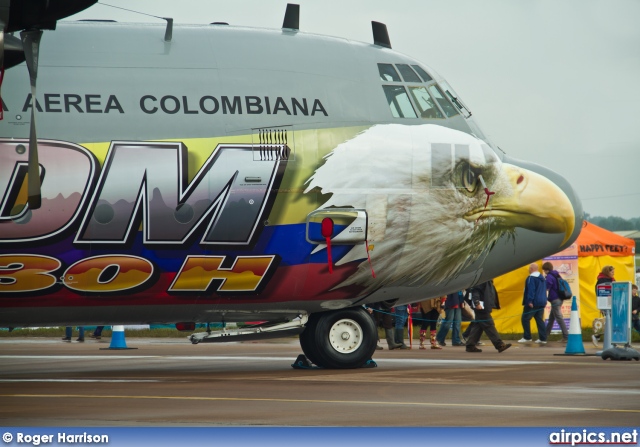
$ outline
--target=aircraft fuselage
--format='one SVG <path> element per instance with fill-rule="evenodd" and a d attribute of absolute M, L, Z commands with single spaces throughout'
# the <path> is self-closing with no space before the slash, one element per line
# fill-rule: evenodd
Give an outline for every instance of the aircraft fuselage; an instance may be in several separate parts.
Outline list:
<path fill-rule="evenodd" d="M 44 36 L 39 61 L 38 92 L 35 98 L 42 204 L 37 210 L 28 205 L 26 188 L 32 101 L 26 69 L 21 64 L 7 71 L 2 92 L 4 118 L 0 129 L 0 325 L 86 324 L 282 320 L 384 300 L 406 303 L 451 292 L 498 275 L 567 247 L 578 235 L 582 211 L 578 200 L 565 180 L 543 168 L 513 160 L 493 149 L 456 93 L 431 68 L 403 54 L 379 46 L 286 30 L 249 29 L 217 25 L 175 27 L 171 42 L 162 42 L 163 26 L 110 23 L 66 23 Z"/>

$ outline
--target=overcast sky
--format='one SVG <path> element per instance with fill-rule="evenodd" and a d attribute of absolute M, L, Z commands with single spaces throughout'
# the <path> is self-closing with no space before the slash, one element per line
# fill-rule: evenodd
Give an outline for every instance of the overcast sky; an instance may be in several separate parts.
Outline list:
<path fill-rule="evenodd" d="M 566 177 L 577 191 L 587 213 L 601 216 L 640 217 L 640 1 L 635 0 L 338 0 L 288 0 L 301 4 L 300 31 L 336 36 L 372 43 L 371 20 L 387 24 L 393 49 L 419 59 L 445 77 L 471 110 L 485 133 L 509 155 L 544 165 Z M 224 21 L 234 25 L 281 28 L 287 0 L 172 0 L 101 0 L 98 4 L 68 19 L 112 19 L 122 22 L 149 22 L 158 19 L 109 7 L 104 3 L 154 15 L 174 18 L 174 23 L 206 23 Z"/>

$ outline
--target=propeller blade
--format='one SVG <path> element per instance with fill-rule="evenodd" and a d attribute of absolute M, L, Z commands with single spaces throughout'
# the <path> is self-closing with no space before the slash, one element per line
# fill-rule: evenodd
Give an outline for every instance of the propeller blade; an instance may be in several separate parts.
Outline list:
<path fill-rule="evenodd" d="M 42 35 L 42 30 L 31 30 L 21 32 L 21 36 L 30 78 L 31 90 L 31 121 L 29 141 L 28 170 L 28 203 L 31 210 L 40 208 L 41 204 L 41 192 L 40 171 L 38 157 L 36 126 L 35 120 L 36 102 L 36 88 L 39 52 L 39 46 Z"/>
<path fill-rule="evenodd" d="M 0 68 L 4 67 L 4 48 L 5 30 L 9 16 L 9 7 L 6 5 L 0 4 Z"/>
<path fill-rule="evenodd" d="M 5 25 L 1 20 L 0 23 L 0 90 L 1 88 L 4 75 L 4 41 L 5 35 L 4 31 Z M 3 113 L 1 89 L 0 91 L 0 120 L 4 119 L 3 118 Z"/>
<path fill-rule="evenodd" d="M 5 34 L 4 29 L 5 25 L 1 20 L 0 23 L 0 68 L 2 68 L 4 64 L 4 42 Z"/>
<path fill-rule="evenodd" d="M 6 23 L 3 21 L 5 13 L 8 15 L 8 11 L 0 11 L 0 89 L 1 87 L 4 74 L 4 58 L 5 42 L 4 44 L 5 38 L 5 31 Z M 1 99 L 1 91 L 0 93 L 0 120 L 4 119 L 3 118 L 3 111 Z"/>

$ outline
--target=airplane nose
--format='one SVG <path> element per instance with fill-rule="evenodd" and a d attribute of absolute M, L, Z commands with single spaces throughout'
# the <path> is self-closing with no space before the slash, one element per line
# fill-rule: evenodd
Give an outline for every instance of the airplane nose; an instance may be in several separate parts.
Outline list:
<path fill-rule="evenodd" d="M 492 203 L 492 210 L 486 212 L 485 216 L 490 213 L 495 217 L 493 225 L 513 229 L 509 238 L 501 238 L 484 262 L 484 276 L 494 277 L 520 266 L 554 255 L 569 247 L 577 238 L 582 228 L 583 214 L 582 204 L 574 190 L 566 179 L 548 168 L 532 163 L 505 156 L 501 159 L 506 178 L 505 191 L 511 191 Z"/>
<path fill-rule="evenodd" d="M 528 211 L 530 216 L 535 216 L 536 222 L 531 222 L 528 228 L 539 231 L 563 233 L 564 237 L 557 251 L 561 251 L 571 245 L 577 238 L 582 228 L 583 214 L 582 204 L 573 188 L 566 179 L 550 169 L 533 163 L 515 159 L 505 156 L 503 163 L 511 165 L 509 175 L 519 197 L 522 208 Z"/>

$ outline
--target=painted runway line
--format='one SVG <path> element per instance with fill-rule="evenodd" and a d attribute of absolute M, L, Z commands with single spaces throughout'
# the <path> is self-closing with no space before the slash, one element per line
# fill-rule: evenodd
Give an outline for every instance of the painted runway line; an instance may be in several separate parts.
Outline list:
<path fill-rule="evenodd" d="M 326 404 L 380 406 L 387 408 L 391 406 L 442 408 L 472 408 L 532 411 L 579 412 L 640 413 L 640 409 L 618 409 L 587 407 L 583 408 L 573 407 L 557 407 L 525 405 L 478 404 L 468 403 L 459 403 L 407 402 L 379 401 L 344 400 L 301 399 L 279 398 L 243 398 L 188 396 L 155 396 L 143 395 L 139 396 L 109 395 L 49 394 L 0 394 L 0 397 L 9 398 L 66 399 L 109 399 L 132 400 L 158 400 L 181 401 L 240 402 L 294 403 L 315 404 Z"/>
<path fill-rule="evenodd" d="M 261 361 L 265 362 L 282 361 L 294 361 L 295 359 L 291 357 L 237 356 L 197 356 L 129 355 L 21 355 L 0 355 L 0 359 L 15 360 L 77 360 L 81 359 L 88 360 L 169 360 L 182 361 L 186 360 L 211 361 L 228 361 L 232 360 L 245 361 Z M 375 363 L 382 364 L 390 363 L 401 364 L 413 363 L 418 364 L 445 365 L 470 365 L 468 364 L 493 366 L 494 365 L 523 365 L 546 364 L 562 364 L 567 362 L 558 360 L 540 361 L 487 360 L 475 359 L 464 360 L 444 359 L 377 359 Z"/>
<path fill-rule="evenodd" d="M 25 382 L 48 383 L 148 383 L 152 382 L 156 383 L 161 382 L 167 382 L 166 380 L 146 379 L 0 379 L 0 383 L 20 383 Z"/>

